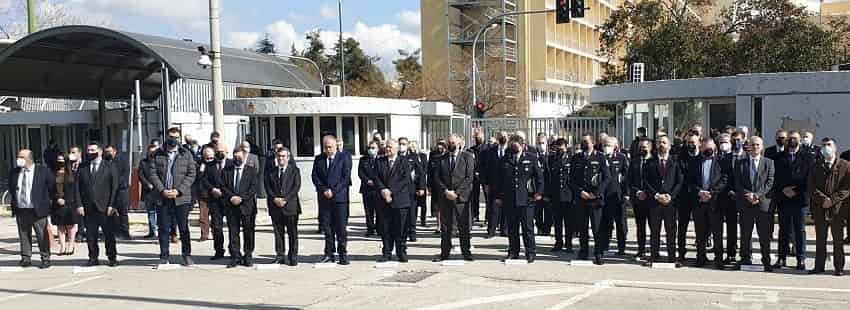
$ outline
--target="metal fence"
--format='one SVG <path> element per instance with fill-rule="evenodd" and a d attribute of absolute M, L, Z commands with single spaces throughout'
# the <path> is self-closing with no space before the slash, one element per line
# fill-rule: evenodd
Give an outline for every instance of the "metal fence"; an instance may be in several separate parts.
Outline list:
<path fill-rule="evenodd" d="M 597 135 L 602 132 L 615 133 L 615 124 L 613 118 L 597 117 L 535 118 L 471 118 L 460 116 L 456 116 L 451 119 L 426 119 L 423 123 L 423 147 L 429 148 L 436 144 L 437 140 L 447 137 L 451 133 L 463 135 L 467 141 L 467 145 L 472 145 L 472 132 L 476 130 L 482 131 L 485 137 L 490 137 L 501 131 L 512 133 L 518 131 L 524 132 L 531 143 L 533 137 L 540 133 L 544 133 L 548 136 L 563 137 L 571 143 L 584 133 L 590 133 Z"/>

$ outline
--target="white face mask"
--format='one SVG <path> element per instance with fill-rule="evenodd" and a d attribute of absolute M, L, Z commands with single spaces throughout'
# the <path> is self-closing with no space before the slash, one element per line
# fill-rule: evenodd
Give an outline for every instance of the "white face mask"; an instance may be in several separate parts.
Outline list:
<path fill-rule="evenodd" d="M 612 155 L 614 152 L 614 147 L 608 146 L 604 146 L 603 149 L 604 154 L 607 155 Z"/>
<path fill-rule="evenodd" d="M 726 153 L 731 152 L 732 147 L 731 144 L 732 143 L 728 143 L 724 142 L 725 143 L 721 143 L 719 148 L 721 152 Z"/>
<path fill-rule="evenodd" d="M 406 153 L 408 149 L 408 145 L 399 145 L 398 150 L 402 153 Z"/>
<path fill-rule="evenodd" d="M 17 158 L 16 161 L 16 166 L 20 168 L 23 168 L 26 164 L 26 160 L 22 158 Z"/>
<path fill-rule="evenodd" d="M 808 146 L 812 144 L 812 139 L 808 137 L 804 137 L 803 139 L 802 137 L 802 144 Z"/>
<path fill-rule="evenodd" d="M 70 155 L 69 153 L 68 159 L 71 161 L 77 161 L 78 159 L 78 158 L 77 154 L 73 153 L 71 153 Z"/>

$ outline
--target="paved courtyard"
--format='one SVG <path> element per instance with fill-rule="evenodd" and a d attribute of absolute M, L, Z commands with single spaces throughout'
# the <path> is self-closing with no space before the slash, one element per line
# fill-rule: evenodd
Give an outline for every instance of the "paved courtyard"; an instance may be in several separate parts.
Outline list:
<path fill-rule="evenodd" d="M 419 242 L 410 244 L 411 263 L 376 267 L 375 261 L 380 253 L 379 239 L 364 237 L 365 228 L 359 205 L 352 205 L 349 251 L 352 255 L 352 265 L 321 269 L 314 265 L 322 252 L 322 237 L 316 233 L 316 219 L 308 213 L 301 221 L 301 265 L 271 269 L 265 264 L 272 259 L 273 249 L 270 221 L 263 209 L 258 217 L 256 268 L 226 269 L 222 261 L 210 262 L 212 242 L 197 242 L 198 227 L 192 227 L 195 266 L 170 270 L 155 270 L 154 265 L 158 256 L 158 248 L 154 240 L 133 240 L 119 243 L 120 268 L 100 266 L 94 270 L 79 269 L 87 257 L 85 245 L 79 245 L 75 256 L 54 256 L 54 267 L 48 270 L 15 268 L 19 259 L 14 219 L 0 216 L 0 309 L 43 309 L 60 307 L 64 309 L 225 309 L 238 308 L 261 309 L 638 309 L 650 307 L 654 309 L 850 309 L 850 277 L 812 276 L 786 269 L 771 274 L 743 271 L 719 271 L 689 267 L 678 269 L 649 269 L 627 258 L 608 257 L 604 266 L 570 266 L 571 254 L 551 255 L 548 251 L 554 241 L 549 237 L 537 237 L 539 253 L 537 262 L 529 265 L 507 265 L 499 261 L 505 254 L 506 238 L 483 239 L 485 229 L 475 226 L 473 242 L 476 261 L 460 265 L 447 266 L 430 262 L 439 251 L 439 238 L 433 231 L 435 223 L 431 218 L 427 230 L 420 229 Z M 138 237 L 146 233 L 145 214 L 132 214 L 133 234 Z M 813 255 L 814 241 L 810 233 L 809 252 Z M 635 252 L 635 243 L 629 241 L 629 252 Z M 172 253 L 179 253 L 179 245 L 172 245 Z M 691 246 L 689 256 L 695 255 Z M 457 249 L 454 258 L 460 259 Z"/>

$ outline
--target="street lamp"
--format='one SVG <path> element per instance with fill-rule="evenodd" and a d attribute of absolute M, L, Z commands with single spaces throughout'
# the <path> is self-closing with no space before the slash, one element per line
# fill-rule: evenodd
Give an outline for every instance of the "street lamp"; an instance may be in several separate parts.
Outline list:
<path fill-rule="evenodd" d="M 497 23 L 492 23 L 485 28 L 483 28 L 477 33 L 475 39 L 473 40 L 472 53 L 472 73 L 473 87 L 472 91 L 473 97 L 473 105 L 477 104 L 477 88 L 476 90 L 477 72 L 476 53 L 477 41 L 480 35 L 484 34 L 484 44 L 485 66 L 486 68 L 486 32 L 493 29 L 497 28 L 499 24 Z"/>
<path fill-rule="evenodd" d="M 221 70 L 221 53 L 220 30 L 220 0 L 209 0 L 210 38 L 210 51 L 209 55 L 211 68 L 211 75 L 213 119 L 214 131 L 224 135 L 223 91 L 223 82 Z"/>
<path fill-rule="evenodd" d="M 342 5 L 342 0 L 338 0 L 338 6 L 339 28 L 339 43 L 340 61 L 341 71 L 340 75 L 341 91 L 341 96 L 345 97 L 345 63 L 343 35 Z"/>
<path fill-rule="evenodd" d="M 324 83 L 324 79 L 322 71 L 316 62 L 309 58 L 297 56 L 290 55 L 270 54 L 272 55 L 279 58 L 285 58 L 303 60 L 308 62 L 312 64 L 318 72 L 321 85 L 321 92 L 323 96 L 324 94 L 325 88 Z"/>

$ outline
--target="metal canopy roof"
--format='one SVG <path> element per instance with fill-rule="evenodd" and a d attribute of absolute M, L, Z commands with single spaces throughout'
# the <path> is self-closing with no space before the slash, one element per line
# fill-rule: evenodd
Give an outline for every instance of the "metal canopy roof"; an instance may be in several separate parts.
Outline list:
<path fill-rule="evenodd" d="M 199 43 L 126 32 L 91 26 L 62 26 L 39 31 L 17 41 L 0 52 L 0 95 L 80 99 L 97 99 L 102 86 L 105 98 L 109 100 L 127 99 L 133 91 L 134 80 L 142 80 L 142 95 L 145 100 L 156 100 L 161 92 L 161 76 L 160 69 L 163 64 L 169 69 L 170 83 L 180 78 L 210 81 L 210 69 L 203 69 L 196 64 L 200 55 L 196 47 L 203 45 L 209 50 L 209 46 Z M 223 82 L 248 87 L 321 94 L 320 82 L 289 61 L 272 56 L 236 49 L 223 48 L 222 53 Z"/>

